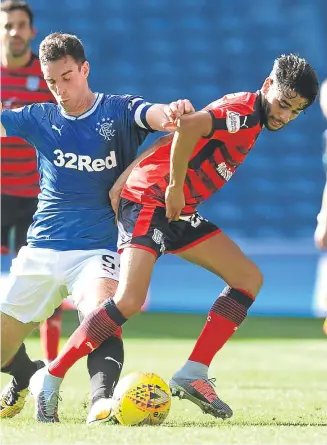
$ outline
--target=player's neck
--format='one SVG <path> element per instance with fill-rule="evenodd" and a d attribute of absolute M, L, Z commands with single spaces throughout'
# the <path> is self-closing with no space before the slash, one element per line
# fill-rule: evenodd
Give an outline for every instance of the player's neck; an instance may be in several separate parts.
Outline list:
<path fill-rule="evenodd" d="M 25 54 L 20 57 L 14 57 L 9 54 L 8 54 L 4 51 L 1 52 L 1 64 L 4 68 L 11 69 L 17 69 L 26 66 L 30 61 L 32 56 L 32 52 L 30 48 Z"/>
<path fill-rule="evenodd" d="M 79 116 L 83 114 L 90 109 L 93 105 L 96 99 L 96 95 L 89 89 L 88 88 L 86 95 L 82 96 L 80 101 L 75 110 L 72 110 L 64 109 L 67 114 L 74 116 Z"/>

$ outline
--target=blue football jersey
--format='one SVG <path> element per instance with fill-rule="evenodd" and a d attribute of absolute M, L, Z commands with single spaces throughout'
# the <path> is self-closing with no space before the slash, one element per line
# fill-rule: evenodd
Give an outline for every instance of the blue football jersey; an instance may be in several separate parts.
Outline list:
<path fill-rule="evenodd" d="M 51 103 L 35 104 L 12 110 L 2 110 L 1 119 L 7 135 L 21 137 L 35 147 L 37 154 L 37 162 L 40 175 L 40 190 L 38 207 L 28 232 L 27 241 L 30 246 L 48 248 L 56 250 L 116 249 L 117 231 L 114 221 L 115 216 L 110 204 L 108 192 L 119 176 L 136 157 L 138 148 L 151 130 L 146 121 L 146 112 L 151 105 L 140 97 L 128 95 L 111 95 L 97 94 L 93 107 L 78 117 L 67 115 L 60 106 Z"/>

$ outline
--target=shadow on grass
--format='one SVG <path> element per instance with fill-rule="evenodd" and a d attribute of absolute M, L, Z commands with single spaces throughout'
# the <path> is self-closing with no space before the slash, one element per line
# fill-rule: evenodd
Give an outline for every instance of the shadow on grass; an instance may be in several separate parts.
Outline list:
<path fill-rule="evenodd" d="M 196 339 L 201 331 L 206 319 L 206 314 L 186 314 L 170 313 L 144 312 L 134 317 L 124 325 L 124 338 L 145 338 L 152 339 L 165 338 L 188 339 Z M 327 338 L 322 331 L 322 320 L 314 318 L 300 318 L 278 317 L 280 318 L 249 316 L 233 336 L 234 340 L 251 339 L 322 339 Z M 63 337 L 69 336 L 78 325 L 77 313 L 74 311 L 64 311 L 63 321 L 64 320 L 62 333 Z M 38 330 L 36 330 L 33 335 L 38 336 Z"/>

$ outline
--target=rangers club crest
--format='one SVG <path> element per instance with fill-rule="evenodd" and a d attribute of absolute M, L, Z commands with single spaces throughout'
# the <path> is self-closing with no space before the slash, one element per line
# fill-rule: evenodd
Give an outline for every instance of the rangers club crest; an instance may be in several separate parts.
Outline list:
<path fill-rule="evenodd" d="M 37 76 L 28 76 L 26 82 L 26 88 L 31 91 L 37 91 L 39 88 L 40 82 L 40 78 Z"/>
<path fill-rule="evenodd" d="M 102 118 L 100 122 L 98 122 L 96 126 L 96 130 L 106 141 L 110 141 L 115 135 L 116 130 L 114 128 L 113 130 L 113 125 L 114 121 L 110 118 L 104 119 L 106 118 Z"/>

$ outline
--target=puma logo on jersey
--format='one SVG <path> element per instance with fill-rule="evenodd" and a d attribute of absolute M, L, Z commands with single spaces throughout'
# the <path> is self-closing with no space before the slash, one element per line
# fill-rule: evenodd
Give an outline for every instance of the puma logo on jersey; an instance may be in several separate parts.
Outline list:
<path fill-rule="evenodd" d="M 244 120 L 241 126 L 239 127 L 242 128 L 249 128 L 247 124 L 246 126 L 246 123 L 248 116 L 246 116 L 245 115 Z"/>
<path fill-rule="evenodd" d="M 55 125 L 53 124 L 51 128 L 59 133 L 60 137 L 61 136 L 61 132 L 63 127 L 63 125 L 59 128 Z"/>
<path fill-rule="evenodd" d="M 117 166 L 117 162 L 116 158 L 115 151 L 110 151 L 109 155 L 104 159 L 93 159 L 87 155 L 77 155 L 74 153 L 65 153 L 59 149 L 55 149 L 54 153 L 56 157 L 53 162 L 55 166 L 61 167 L 79 170 L 79 171 L 98 172 L 102 171 L 106 169 L 111 169 Z"/>

